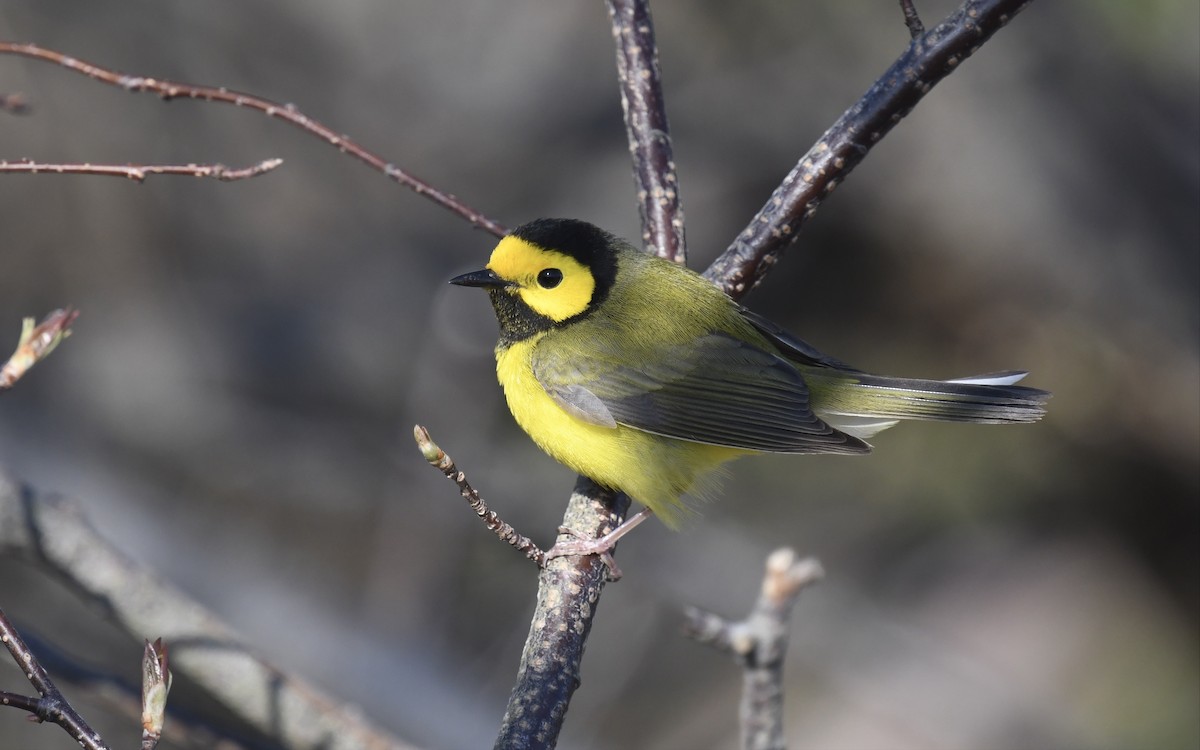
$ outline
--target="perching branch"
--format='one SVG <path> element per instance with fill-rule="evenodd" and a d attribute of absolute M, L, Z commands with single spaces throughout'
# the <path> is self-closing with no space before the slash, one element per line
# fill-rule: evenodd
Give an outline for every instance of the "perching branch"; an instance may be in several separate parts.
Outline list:
<path fill-rule="evenodd" d="M 92 164 L 55 164 L 41 163 L 24 160 L 15 162 L 0 161 L 0 174 L 13 173 L 38 174 L 78 174 L 125 177 L 140 183 L 152 174 L 181 175 L 215 179 L 227 182 L 252 178 L 273 170 L 283 163 L 283 159 L 273 158 L 245 168 L 232 169 L 220 164 L 208 165 L 191 164 L 185 165 L 114 165 Z"/>
<path fill-rule="evenodd" d="M 471 224 L 499 237 L 507 233 L 505 228 L 464 203 L 454 196 L 439 190 L 303 113 L 291 104 L 281 104 L 251 95 L 216 87 L 194 85 L 146 77 L 126 75 L 61 53 L 34 45 L 0 41 L 0 54 L 13 54 L 53 63 L 91 78 L 133 92 L 152 92 L 167 100 L 182 98 L 223 103 L 258 111 L 270 117 L 281 119 L 322 140 L 379 171 L 389 178 L 462 217 Z"/>
<path fill-rule="evenodd" d="M 769 200 L 723 254 L 706 271 L 704 275 L 737 300 L 760 282 L 823 201 L 859 162 L 907 114 L 934 85 L 947 76 L 1028 4 L 1029 0 L 968 0 L 936 27 L 915 40 L 862 97 L 827 130 L 774 191 Z"/>
<path fill-rule="evenodd" d="M 0 705 L 10 705 L 30 712 L 40 721 L 47 721 L 61 726 L 84 750 L 108 750 L 108 746 L 64 697 L 2 610 L 0 608 L 0 640 L 5 646 L 23 673 L 40 695 L 38 699 L 9 693 L 0 693 Z"/>
<path fill-rule="evenodd" d="M 528 750 L 554 747 L 571 698 L 580 683 L 580 663 L 600 595 L 608 578 L 609 570 L 599 556 L 554 557 L 540 572 L 537 603 L 523 651 L 518 673 L 494 748 L 498 750 Z M 617 527 L 628 511 L 629 499 L 624 495 L 603 490 L 587 478 L 579 477 L 569 502 L 563 525 L 584 536 L 596 538 Z M 570 535 L 560 535 L 559 542 L 570 541 Z"/>
<path fill-rule="evenodd" d="M 734 623 L 693 608 L 685 612 L 685 633 L 694 639 L 731 654 L 743 669 L 743 690 L 739 713 L 743 750 L 784 750 L 782 673 L 789 635 L 789 619 L 800 589 L 823 578 L 823 569 L 814 558 L 798 560 L 791 549 L 781 548 L 768 557 L 760 594 L 752 612 L 743 620 Z"/>
<path fill-rule="evenodd" d="M 679 263 L 686 263 L 686 251 L 684 218 L 661 84 L 654 31 L 647 0 L 607 0 L 616 50 L 617 70 L 626 129 L 633 166 L 644 246 L 658 255 Z"/>

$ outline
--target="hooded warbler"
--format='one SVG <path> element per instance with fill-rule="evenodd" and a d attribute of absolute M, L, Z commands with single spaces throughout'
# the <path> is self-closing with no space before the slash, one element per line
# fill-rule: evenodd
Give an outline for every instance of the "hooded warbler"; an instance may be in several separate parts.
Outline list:
<path fill-rule="evenodd" d="M 864 440 L 904 419 L 992 423 L 1037 422 L 1050 393 L 1013 384 L 1027 373 L 1011 371 L 947 381 L 883 377 L 863 372 L 823 353 L 759 315 L 739 305 L 703 277 L 682 266 L 651 255 L 587 222 L 567 219 L 541 219 L 522 225 L 498 242 L 485 269 L 451 278 L 452 284 L 485 288 L 498 318 L 497 375 L 513 417 L 546 453 L 576 472 L 638 500 L 672 527 L 679 525 L 684 494 L 705 495 L 715 468 L 732 459 L 753 453 L 868 453 L 872 447 Z"/>

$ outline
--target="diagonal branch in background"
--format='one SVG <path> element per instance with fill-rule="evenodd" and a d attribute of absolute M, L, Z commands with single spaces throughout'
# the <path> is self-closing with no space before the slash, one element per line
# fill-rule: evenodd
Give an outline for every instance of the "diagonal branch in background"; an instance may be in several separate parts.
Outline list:
<path fill-rule="evenodd" d="M 80 600 L 94 604 L 124 630 L 138 638 L 160 635 L 171 643 L 171 668 L 177 677 L 186 677 L 249 725 L 287 749 L 361 750 L 365 748 L 412 750 L 412 746 L 392 736 L 305 681 L 283 673 L 260 658 L 223 621 L 117 549 L 93 528 L 78 506 L 62 498 L 41 495 L 0 473 L 0 555 L 28 559 L 59 579 Z"/>
<path fill-rule="evenodd" d="M 396 182 L 460 216 L 473 225 L 499 237 L 506 233 L 506 229 L 450 194 L 439 190 L 303 113 L 290 104 L 281 104 L 255 96 L 222 88 L 187 84 L 146 77 L 126 75 L 37 45 L 0 41 L 0 54 L 12 54 L 50 62 L 98 81 L 122 88 L 131 92 L 152 92 L 167 100 L 182 98 L 223 103 L 258 111 L 268 116 L 283 120 L 318 138 L 370 166 Z"/>
<path fill-rule="evenodd" d="M 880 139 L 905 117 L 930 89 L 953 71 L 1028 4 L 1029 0 L 968 0 L 940 24 L 912 41 L 908 48 L 851 108 L 842 115 L 819 139 L 773 193 L 769 200 L 729 247 L 706 271 L 704 275 L 737 300 L 761 281 L 824 200 Z"/>
<path fill-rule="evenodd" d="M 678 263 L 686 263 L 685 225 L 660 78 L 657 49 L 648 0 L 607 0 L 616 52 L 617 71 L 629 147 L 632 158 L 644 246 L 658 255 Z"/>
<path fill-rule="evenodd" d="M 253 178 L 275 169 L 283 163 L 283 159 L 273 158 L 248 167 L 233 169 L 219 164 L 205 165 L 199 164 L 177 165 L 136 165 L 76 164 L 49 164 L 23 160 L 15 162 L 0 161 L 0 174 L 79 174 L 124 177 L 140 183 L 150 175 L 180 175 L 214 179 L 227 182 Z"/>

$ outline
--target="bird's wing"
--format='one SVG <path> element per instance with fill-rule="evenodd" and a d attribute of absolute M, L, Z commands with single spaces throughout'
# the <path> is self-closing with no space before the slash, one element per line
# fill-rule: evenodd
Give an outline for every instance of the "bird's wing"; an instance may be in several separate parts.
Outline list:
<path fill-rule="evenodd" d="M 863 453 L 870 446 L 827 425 L 811 411 L 807 387 L 797 370 L 782 357 L 725 334 L 713 333 L 676 346 L 632 351 L 632 344 L 615 341 L 606 350 L 591 338 L 586 345 L 537 346 L 532 361 L 534 375 L 549 395 L 570 413 L 594 424 L 612 427 L 618 424 L 678 439 L 754 451 L 796 453 Z"/>
<path fill-rule="evenodd" d="M 821 352 L 817 349 L 760 314 L 739 306 L 738 311 L 744 319 L 752 325 L 785 355 L 788 359 L 809 365 L 859 373 L 860 371 L 835 358 Z"/>

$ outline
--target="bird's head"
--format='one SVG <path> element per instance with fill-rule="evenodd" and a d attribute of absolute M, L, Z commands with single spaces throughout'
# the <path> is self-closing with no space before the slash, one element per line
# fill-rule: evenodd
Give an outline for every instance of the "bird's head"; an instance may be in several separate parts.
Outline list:
<path fill-rule="evenodd" d="M 588 313 L 604 300 L 616 279 L 617 249 L 623 242 L 593 225 L 582 221 L 566 219 L 539 219 L 519 227 L 500 241 L 484 269 L 454 277 L 449 283 L 486 288 L 495 307 L 504 338 L 515 341 L 572 321 Z"/>

